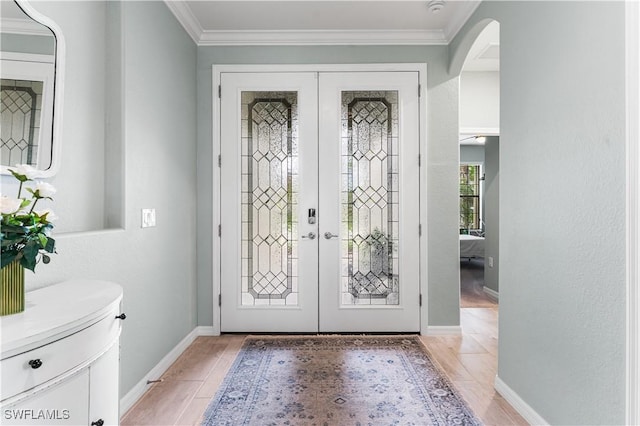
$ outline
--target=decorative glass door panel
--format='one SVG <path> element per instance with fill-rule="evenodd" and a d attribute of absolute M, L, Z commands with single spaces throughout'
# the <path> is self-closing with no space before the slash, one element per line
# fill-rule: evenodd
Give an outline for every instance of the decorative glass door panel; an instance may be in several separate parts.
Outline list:
<path fill-rule="evenodd" d="M 410 332 L 420 330 L 419 287 L 419 130 L 418 75 L 414 72 L 322 73 L 319 78 L 320 127 L 319 176 L 320 231 L 322 238 L 319 251 L 320 274 L 319 279 L 319 331 L 336 332 Z"/>
<path fill-rule="evenodd" d="M 341 224 L 343 252 L 342 267 L 342 305 L 397 305 L 399 301 L 398 251 L 393 249 L 398 246 L 398 114 L 397 91 L 380 92 L 376 91 L 362 92 L 343 91 L 342 95 L 341 112 L 342 126 L 341 149 L 342 153 Z"/>
<path fill-rule="evenodd" d="M 221 223 L 221 330 L 229 332 L 317 332 L 318 252 L 317 239 L 301 238 L 317 232 L 317 226 L 307 223 L 307 209 L 317 204 L 317 82 L 314 74 L 294 73 L 222 73 L 221 78 Z"/>
<path fill-rule="evenodd" d="M 419 170 L 418 163 L 419 117 L 417 97 L 417 72 L 325 73 L 221 73 L 221 110 L 221 330 L 227 332 L 402 332 L 419 331 Z"/>
<path fill-rule="evenodd" d="M 242 162 L 241 167 L 242 191 L 242 306 L 265 305 L 297 305 L 298 286 L 297 241 L 298 158 L 297 145 L 297 92 L 265 92 L 243 91 L 241 95 L 242 134 L 241 143 Z"/>

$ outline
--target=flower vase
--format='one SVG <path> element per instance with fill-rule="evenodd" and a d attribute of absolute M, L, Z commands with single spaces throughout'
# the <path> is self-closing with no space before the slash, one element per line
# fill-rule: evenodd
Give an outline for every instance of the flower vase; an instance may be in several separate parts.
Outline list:
<path fill-rule="evenodd" d="M 14 261 L 1 269 L 0 281 L 0 316 L 8 315 L 23 312 L 25 308 L 24 274 L 24 270 L 19 261 Z"/>

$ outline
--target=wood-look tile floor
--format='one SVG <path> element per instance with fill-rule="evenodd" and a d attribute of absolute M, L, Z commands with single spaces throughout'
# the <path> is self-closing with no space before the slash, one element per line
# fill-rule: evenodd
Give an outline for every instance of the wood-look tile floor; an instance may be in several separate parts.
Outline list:
<path fill-rule="evenodd" d="M 218 337 L 198 337 L 162 377 L 162 382 L 153 384 L 138 402 L 123 416 L 121 424 L 125 426 L 142 425 L 199 425 L 206 409 L 234 360 L 244 340 L 245 335 L 223 335 Z M 497 328 L 498 314 L 497 304 L 491 302 L 490 306 L 461 308 L 461 323 L 463 331 L 461 335 L 421 337 L 432 357 L 446 374 L 479 419 L 486 425 L 527 425 L 526 421 L 493 389 L 497 366 L 498 338 Z"/>

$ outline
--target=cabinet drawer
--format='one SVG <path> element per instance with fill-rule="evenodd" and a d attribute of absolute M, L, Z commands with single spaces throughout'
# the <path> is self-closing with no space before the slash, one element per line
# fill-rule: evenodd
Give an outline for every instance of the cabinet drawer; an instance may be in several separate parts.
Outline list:
<path fill-rule="evenodd" d="M 120 320 L 115 319 L 115 311 L 98 322 L 74 334 L 46 345 L 18 355 L 2 360 L 2 376 L 1 381 L 3 401 L 46 382 L 72 369 L 82 367 L 84 363 L 95 357 L 102 351 L 118 336 L 120 327 Z M 29 362 L 39 360 L 42 364 L 37 368 L 33 368 Z"/>
<path fill-rule="evenodd" d="M 22 401 L 14 405 L 2 407 L 2 425 L 32 425 L 43 426 L 66 425 L 88 425 L 88 402 L 86 397 L 89 385 L 89 375 L 86 368 L 67 380 L 57 384 L 37 394 L 33 397 Z"/>

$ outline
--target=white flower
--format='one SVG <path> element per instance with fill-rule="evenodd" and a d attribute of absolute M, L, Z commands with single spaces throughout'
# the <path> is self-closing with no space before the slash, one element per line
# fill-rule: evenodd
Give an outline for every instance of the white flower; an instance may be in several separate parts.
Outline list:
<path fill-rule="evenodd" d="M 33 167 L 27 164 L 19 164 L 15 166 L 8 169 L 14 172 L 19 175 L 26 177 L 27 180 L 31 180 L 36 178 L 40 176 L 41 172 Z"/>
<path fill-rule="evenodd" d="M 0 196 L 0 214 L 11 214 L 17 212 L 20 208 L 22 201 L 21 199 L 7 197 L 5 196 Z"/>
<path fill-rule="evenodd" d="M 39 198 L 46 198 L 50 197 L 55 194 L 57 190 L 56 190 L 54 186 L 46 182 L 39 181 L 36 185 L 34 192 Z"/>
<path fill-rule="evenodd" d="M 51 209 L 47 208 L 41 210 L 39 210 L 35 212 L 40 218 L 46 214 L 47 215 L 46 220 L 46 222 L 51 223 L 55 221 L 59 218 Z"/>

